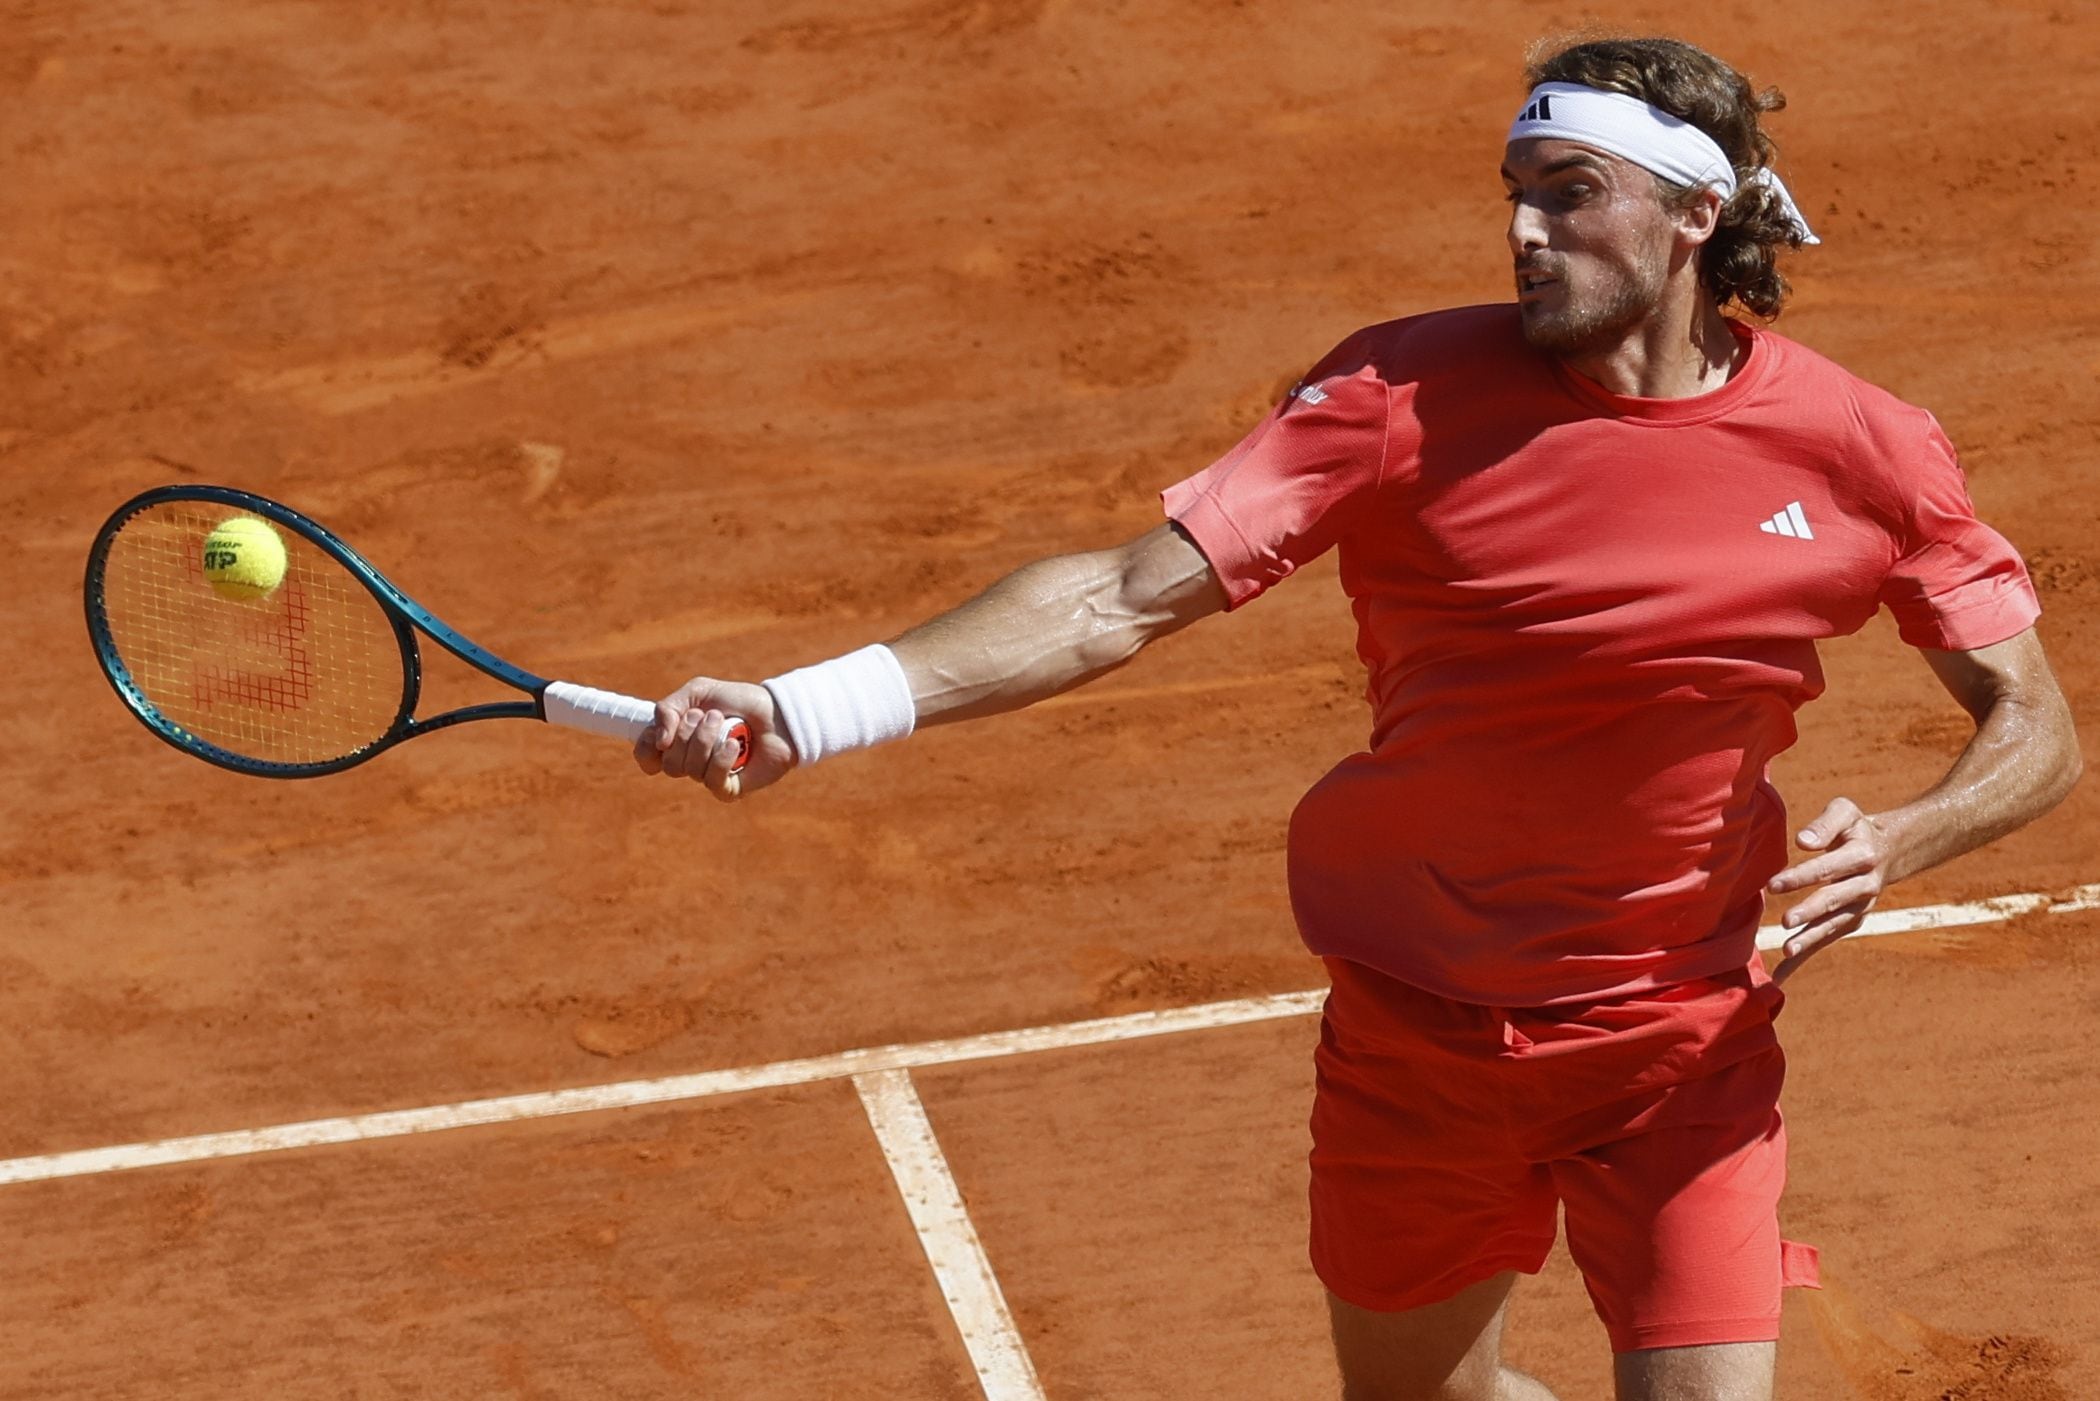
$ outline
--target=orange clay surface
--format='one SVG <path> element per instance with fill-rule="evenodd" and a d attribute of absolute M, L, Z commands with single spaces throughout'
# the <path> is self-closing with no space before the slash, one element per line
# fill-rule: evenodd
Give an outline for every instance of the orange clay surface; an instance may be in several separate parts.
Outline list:
<path fill-rule="evenodd" d="M 79 573 L 94 526 L 127 495 L 172 480 L 261 489 L 317 515 L 469 635 L 543 673 L 655 696 L 697 671 L 755 678 L 895 633 L 1036 556 L 1123 540 L 1157 520 L 1156 492 L 1228 446 L 1307 362 L 1361 323 L 1509 294 L 1495 168 L 1528 39 L 1600 14 L 1557 5 L 1014 0 L 27 2 L 0 24 L 0 744 L 8 769 L 0 836 L 0 1158 L 656 1075 L 1316 986 L 1284 906 L 1281 845 L 1294 797 L 1366 734 L 1348 618 L 1330 566 L 1036 711 L 829 763 L 733 810 L 636 772 L 616 745 L 524 724 L 472 726 L 312 784 L 244 781 L 175 755 L 128 718 L 98 675 L 80 624 Z M 0 1397 L 965 1398 L 976 1381 L 851 1087 L 835 1082 L 724 1099 L 0 1189 Z M 2044 634 L 2088 735 L 2100 734 L 2095 96 L 2100 24 L 2074 1 L 1766 4 L 1710 6 L 1689 33 L 1792 98 L 1774 124 L 1789 177 L 1827 244 L 1792 260 L 1798 295 L 1780 328 L 1940 415 L 1964 453 L 1978 507 L 2026 552 L 2045 598 Z M 1781 1395 L 1878 1401 L 2078 1401 L 2100 1395 L 2100 1180 L 2092 1032 L 2100 1020 L 2100 914 L 2070 914 L 1838 948 L 1789 983 L 1790 1234 L 1819 1244 L 1836 1288 L 1788 1298 Z M 922 1072 L 916 1079 L 1051 1398 L 1307 1398 L 1335 1394 L 1317 1288 L 1302 1253 L 1312 1017 Z M 1832 684 L 1778 775 L 1798 815 L 1840 794 L 1888 806 L 1943 772 L 1967 723 L 1884 623 L 1826 649 Z M 2042 823 L 1891 893 L 1894 906 L 2100 880 L 2100 784 Z M 1608 1394 L 1606 1344 L 1563 1254 L 1515 1300 L 1508 1349 L 1574 1401 Z M 1677 6 L 1604 5 L 1601 19 L 1644 30 L 1676 23 Z M 490 685 L 437 661 L 435 700 L 491 698 Z"/>

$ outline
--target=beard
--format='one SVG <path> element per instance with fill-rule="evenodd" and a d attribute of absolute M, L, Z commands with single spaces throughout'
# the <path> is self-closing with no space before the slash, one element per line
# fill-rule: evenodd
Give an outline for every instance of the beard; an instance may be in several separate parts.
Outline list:
<path fill-rule="evenodd" d="M 1667 266 L 1651 265 L 1645 260 L 1628 267 L 1615 267 L 1600 272 L 1606 283 L 1578 290 L 1566 280 L 1557 282 L 1557 306 L 1541 302 L 1520 304 L 1520 321 L 1524 338 L 1532 347 L 1564 358 L 1609 348 L 1644 321 L 1658 306 L 1668 276 Z"/>

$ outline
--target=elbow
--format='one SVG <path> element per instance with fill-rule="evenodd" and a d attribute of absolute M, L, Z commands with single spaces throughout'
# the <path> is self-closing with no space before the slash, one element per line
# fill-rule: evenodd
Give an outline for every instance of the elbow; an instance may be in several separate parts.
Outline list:
<path fill-rule="evenodd" d="M 2067 792 L 2082 776 L 2084 769 L 2083 753 L 2075 719 L 2068 700 L 2058 692 L 2058 730 L 2064 755 L 2064 785 Z"/>
<path fill-rule="evenodd" d="M 2068 737 L 2066 749 L 2066 759 L 2061 770 L 2059 801 L 2074 789 L 2084 774 L 2084 759 L 2075 732 Z"/>
<path fill-rule="evenodd" d="M 2054 780 L 2049 789 L 2047 806 L 2053 808 L 2072 792 L 2084 774 L 2084 759 L 2080 742 L 2068 705 L 2062 705 L 2055 728 L 2057 740 L 2052 771 Z"/>

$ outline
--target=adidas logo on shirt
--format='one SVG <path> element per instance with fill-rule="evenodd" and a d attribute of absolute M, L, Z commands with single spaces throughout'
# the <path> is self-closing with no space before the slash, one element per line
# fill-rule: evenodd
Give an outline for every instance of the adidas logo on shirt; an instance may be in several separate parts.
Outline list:
<path fill-rule="evenodd" d="M 1806 519 L 1800 501 L 1793 501 L 1769 520 L 1760 523 L 1760 528 L 1763 532 L 1807 540 L 1815 538 Z"/>

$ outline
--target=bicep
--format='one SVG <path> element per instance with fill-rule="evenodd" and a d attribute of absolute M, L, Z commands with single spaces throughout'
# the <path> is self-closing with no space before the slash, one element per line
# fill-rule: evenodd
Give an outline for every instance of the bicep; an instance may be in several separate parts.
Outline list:
<path fill-rule="evenodd" d="M 2061 707 L 2065 704 L 2034 627 L 2030 627 L 2004 641 L 1971 650 L 1920 649 L 1942 686 L 1979 723 L 2000 703 L 2032 706 Z"/>
<path fill-rule="evenodd" d="M 1173 522 L 1166 522 L 1118 550 L 1119 575 L 1118 600 L 1121 608 L 1142 621 L 1147 637 L 1163 636 L 1228 607 L 1228 596 L 1224 583 L 1185 529 Z"/>

